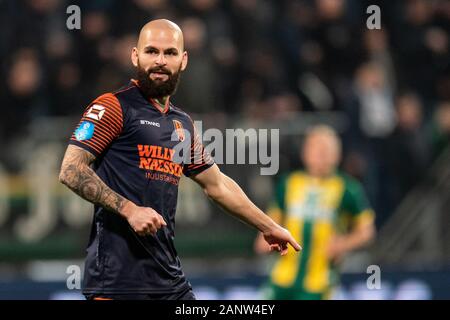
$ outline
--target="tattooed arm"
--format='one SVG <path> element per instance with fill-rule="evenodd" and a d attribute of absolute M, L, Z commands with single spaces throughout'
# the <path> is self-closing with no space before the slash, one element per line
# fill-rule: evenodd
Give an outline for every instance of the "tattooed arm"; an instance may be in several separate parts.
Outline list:
<path fill-rule="evenodd" d="M 152 209 L 145 207 L 140 207 L 112 190 L 106 185 L 90 167 L 96 157 L 89 152 L 79 147 L 73 145 L 69 145 L 66 151 L 60 171 L 59 180 L 82 198 L 92 203 L 103 207 L 108 210 L 119 214 L 124 217 L 138 234 L 143 235 L 150 234 L 155 234 L 157 230 L 166 224 L 162 216 Z"/>
<path fill-rule="evenodd" d="M 96 174 L 90 167 L 91 163 L 95 160 L 95 156 L 89 152 L 79 147 L 73 145 L 69 145 L 65 154 L 60 173 L 59 180 L 73 191 L 86 200 L 90 202 L 104 207 L 109 210 L 120 214 L 125 204 L 129 204 L 129 201 L 120 195 L 111 190 Z"/>

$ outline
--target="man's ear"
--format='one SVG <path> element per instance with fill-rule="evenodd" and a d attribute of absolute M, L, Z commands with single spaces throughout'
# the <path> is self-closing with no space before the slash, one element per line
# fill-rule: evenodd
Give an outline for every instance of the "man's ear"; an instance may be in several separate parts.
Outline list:
<path fill-rule="evenodd" d="M 132 64 L 136 67 L 138 66 L 138 51 L 137 47 L 133 47 L 132 51 L 131 52 L 131 60 Z"/>
<path fill-rule="evenodd" d="M 186 69 L 188 61 L 188 56 L 187 51 L 184 51 L 183 54 L 181 67 L 181 71 L 184 71 Z"/>

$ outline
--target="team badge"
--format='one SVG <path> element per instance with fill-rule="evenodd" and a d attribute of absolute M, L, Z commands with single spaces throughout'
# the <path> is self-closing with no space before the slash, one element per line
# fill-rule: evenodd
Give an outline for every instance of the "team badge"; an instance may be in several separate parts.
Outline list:
<path fill-rule="evenodd" d="M 183 126 L 181 122 L 177 120 L 173 120 L 174 128 L 176 133 L 177 133 L 179 141 L 184 141 L 185 139 L 184 129 Z"/>

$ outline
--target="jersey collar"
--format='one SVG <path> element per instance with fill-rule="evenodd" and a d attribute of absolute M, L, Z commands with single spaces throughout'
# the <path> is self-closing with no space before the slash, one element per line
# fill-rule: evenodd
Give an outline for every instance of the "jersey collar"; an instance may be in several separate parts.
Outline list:
<path fill-rule="evenodd" d="M 164 105 L 158 102 L 156 99 L 152 98 L 146 98 L 148 102 L 160 112 L 162 113 L 166 113 L 169 111 L 170 107 L 170 96 L 166 101 Z M 139 84 L 138 80 L 134 79 L 131 79 L 131 82 L 136 86 L 139 88 L 140 87 Z"/>

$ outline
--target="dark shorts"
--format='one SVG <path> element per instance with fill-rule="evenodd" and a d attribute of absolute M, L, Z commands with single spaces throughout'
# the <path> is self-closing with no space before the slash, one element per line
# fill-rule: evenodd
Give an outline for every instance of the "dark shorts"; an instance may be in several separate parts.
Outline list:
<path fill-rule="evenodd" d="M 86 300 L 197 300 L 191 288 L 189 288 L 181 292 L 162 294 L 143 294 L 139 293 L 127 294 L 85 294 Z"/>

